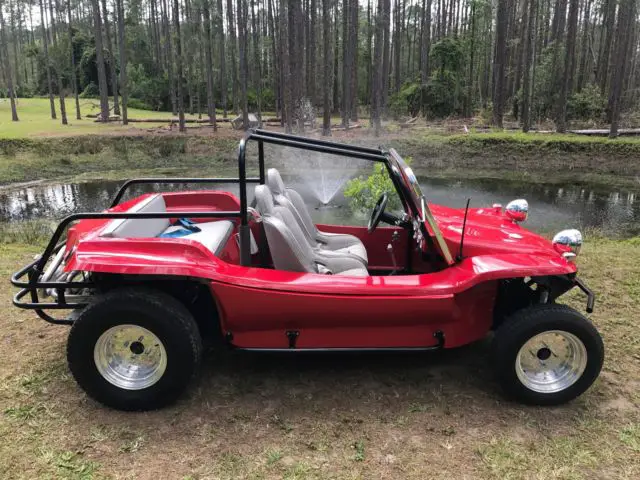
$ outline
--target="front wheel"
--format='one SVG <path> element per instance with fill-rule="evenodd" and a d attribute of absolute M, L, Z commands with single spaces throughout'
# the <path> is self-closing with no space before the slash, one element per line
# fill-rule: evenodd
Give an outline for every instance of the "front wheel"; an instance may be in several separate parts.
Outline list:
<path fill-rule="evenodd" d="M 82 311 L 72 326 L 67 343 L 67 358 L 70 369 L 76 380 L 89 396 L 110 407 L 122 410 L 146 410 L 159 408 L 173 401 L 184 391 L 197 368 L 201 357 L 202 346 L 197 324 L 187 309 L 173 297 L 163 292 L 142 288 L 129 288 L 111 291 L 97 299 Z"/>
<path fill-rule="evenodd" d="M 588 319 L 575 310 L 565 305 L 551 304 L 538 304 L 518 311 L 509 318 L 497 329 L 493 343 L 494 368 L 499 382 L 509 395 L 522 402 L 537 405 L 558 405 L 576 398 L 588 389 L 599 375 L 604 359 L 604 346 L 598 331 Z"/>

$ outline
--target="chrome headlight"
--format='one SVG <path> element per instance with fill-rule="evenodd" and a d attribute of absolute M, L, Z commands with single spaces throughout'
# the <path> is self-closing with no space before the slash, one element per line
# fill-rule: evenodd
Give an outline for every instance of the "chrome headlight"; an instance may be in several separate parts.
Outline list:
<path fill-rule="evenodd" d="M 505 211 L 506 214 L 513 222 L 518 223 L 522 222 L 526 220 L 528 216 L 528 204 L 527 200 L 523 199 L 519 199 L 511 201 L 507 205 Z"/>
<path fill-rule="evenodd" d="M 576 229 L 570 229 L 568 230 L 563 230 L 555 235 L 552 242 L 555 250 L 562 255 L 568 260 L 572 260 L 579 254 L 583 241 L 582 233 Z"/>

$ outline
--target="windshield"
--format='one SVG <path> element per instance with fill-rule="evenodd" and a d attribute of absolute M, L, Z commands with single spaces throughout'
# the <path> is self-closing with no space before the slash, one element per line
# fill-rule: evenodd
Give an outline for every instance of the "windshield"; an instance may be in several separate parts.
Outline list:
<path fill-rule="evenodd" d="M 424 227 L 426 234 L 431 235 L 435 237 L 436 243 L 447 264 L 452 265 L 454 261 L 437 223 L 430 210 L 425 196 L 413 171 L 400 155 L 393 148 L 389 152 L 391 157 L 392 169 L 397 169 L 400 179 L 407 188 L 411 198 L 407 199 L 411 205 L 410 206 L 414 211 L 415 217 Z"/>

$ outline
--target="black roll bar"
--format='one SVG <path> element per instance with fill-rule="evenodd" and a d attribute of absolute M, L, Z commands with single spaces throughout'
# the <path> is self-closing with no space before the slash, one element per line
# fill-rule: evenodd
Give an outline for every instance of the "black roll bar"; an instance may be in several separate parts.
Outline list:
<path fill-rule="evenodd" d="M 60 222 L 42 255 L 10 277 L 12 284 L 20 289 L 13 299 L 13 304 L 21 308 L 31 309 L 48 322 L 56 324 L 70 324 L 74 321 L 69 319 L 63 320 L 55 319 L 43 311 L 46 309 L 76 309 L 86 307 L 86 301 L 68 302 L 64 290 L 71 288 L 83 289 L 94 287 L 91 281 L 39 281 L 51 256 L 60 248 L 64 247 L 65 242 L 61 240 L 68 226 L 78 220 L 122 219 L 189 218 L 239 218 L 240 262 L 243 266 L 251 266 L 250 241 L 251 235 L 248 218 L 247 183 L 266 184 L 264 143 L 272 144 L 378 162 L 388 163 L 387 152 L 377 149 L 337 143 L 257 129 L 249 131 L 239 143 L 238 152 L 238 178 L 141 178 L 128 180 L 122 184 L 111 203 L 110 208 L 118 206 L 131 186 L 141 184 L 212 184 L 239 183 L 240 211 L 218 211 L 204 212 L 200 211 L 158 212 L 108 212 L 78 213 L 67 216 Z M 258 142 L 259 177 L 246 177 L 246 150 L 248 142 L 252 140 Z M 55 302 L 41 302 L 38 295 L 38 289 L 55 289 L 58 294 Z M 28 294 L 30 301 L 24 299 Z"/>
<path fill-rule="evenodd" d="M 267 143 L 275 144 L 283 146 L 289 146 L 302 149 L 348 157 L 357 158 L 373 161 L 384 162 L 387 160 L 385 155 L 381 151 L 367 152 L 360 151 L 349 148 L 344 148 L 343 144 L 338 147 L 327 145 L 300 141 L 286 138 L 266 136 L 255 133 L 251 133 L 243 140 L 247 141 L 252 139 L 261 141 Z"/>
<path fill-rule="evenodd" d="M 191 183 L 196 184 L 211 184 L 240 183 L 240 178 L 168 178 L 141 178 L 128 180 L 120 187 L 110 206 L 112 208 L 118 205 L 131 185 L 142 184 L 161 184 L 180 183 L 187 184 Z M 250 177 L 246 179 L 246 183 L 265 183 L 259 178 Z"/>
<path fill-rule="evenodd" d="M 259 184 L 265 184 L 265 171 L 264 144 L 266 143 L 297 148 L 348 157 L 386 163 L 388 159 L 385 152 L 380 149 L 376 149 L 345 144 L 339 144 L 321 140 L 257 129 L 248 131 L 240 142 L 238 149 L 238 160 L 240 191 L 240 200 L 241 222 L 239 228 L 240 250 L 240 263 L 244 266 L 249 266 L 251 261 L 250 254 L 250 230 L 248 224 L 247 210 L 246 173 L 246 149 L 249 141 L 254 140 L 258 142 L 259 177 Z"/>
<path fill-rule="evenodd" d="M 260 129 L 255 129 L 250 132 L 253 134 L 276 139 L 288 139 L 310 145 L 317 145 L 335 147 L 336 143 L 325 140 L 315 139 L 306 137 L 287 134 Z M 383 154 L 383 150 L 372 148 L 348 144 L 339 144 L 341 149 L 349 150 L 362 153 Z"/>

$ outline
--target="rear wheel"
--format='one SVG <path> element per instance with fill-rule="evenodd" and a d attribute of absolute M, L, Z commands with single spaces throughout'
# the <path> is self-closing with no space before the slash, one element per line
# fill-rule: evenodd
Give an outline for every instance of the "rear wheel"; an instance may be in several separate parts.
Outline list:
<path fill-rule="evenodd" d="M 556 405 L 572 400 L 588 389 L 599 375 L 604 360 L 604 347 L 601 337 L 591 322 L 577 311 L 564 305 L 548 304 L 537 304 L 519 311 L 510 316 L 497 330 L 494 339 L 494 366 L 498 380 L 508 394 L 524 403 L 540 405 Z"/>
<path fill-rule="evenodd" d="M 196 323 L 187 309 L 173 297 L 162 292 L 141 288 L 132 288 L 112 291 L 102 296 L 83 310 L 73 325 L 68 338 L 67 356 L 70 369 L 79 385 L 94 399 L 108 406 L 123 410 L 147 410 L 161 407 L 174 401 L 185 389 L 197 369 L 201 357 L 202 343 Z"/>

